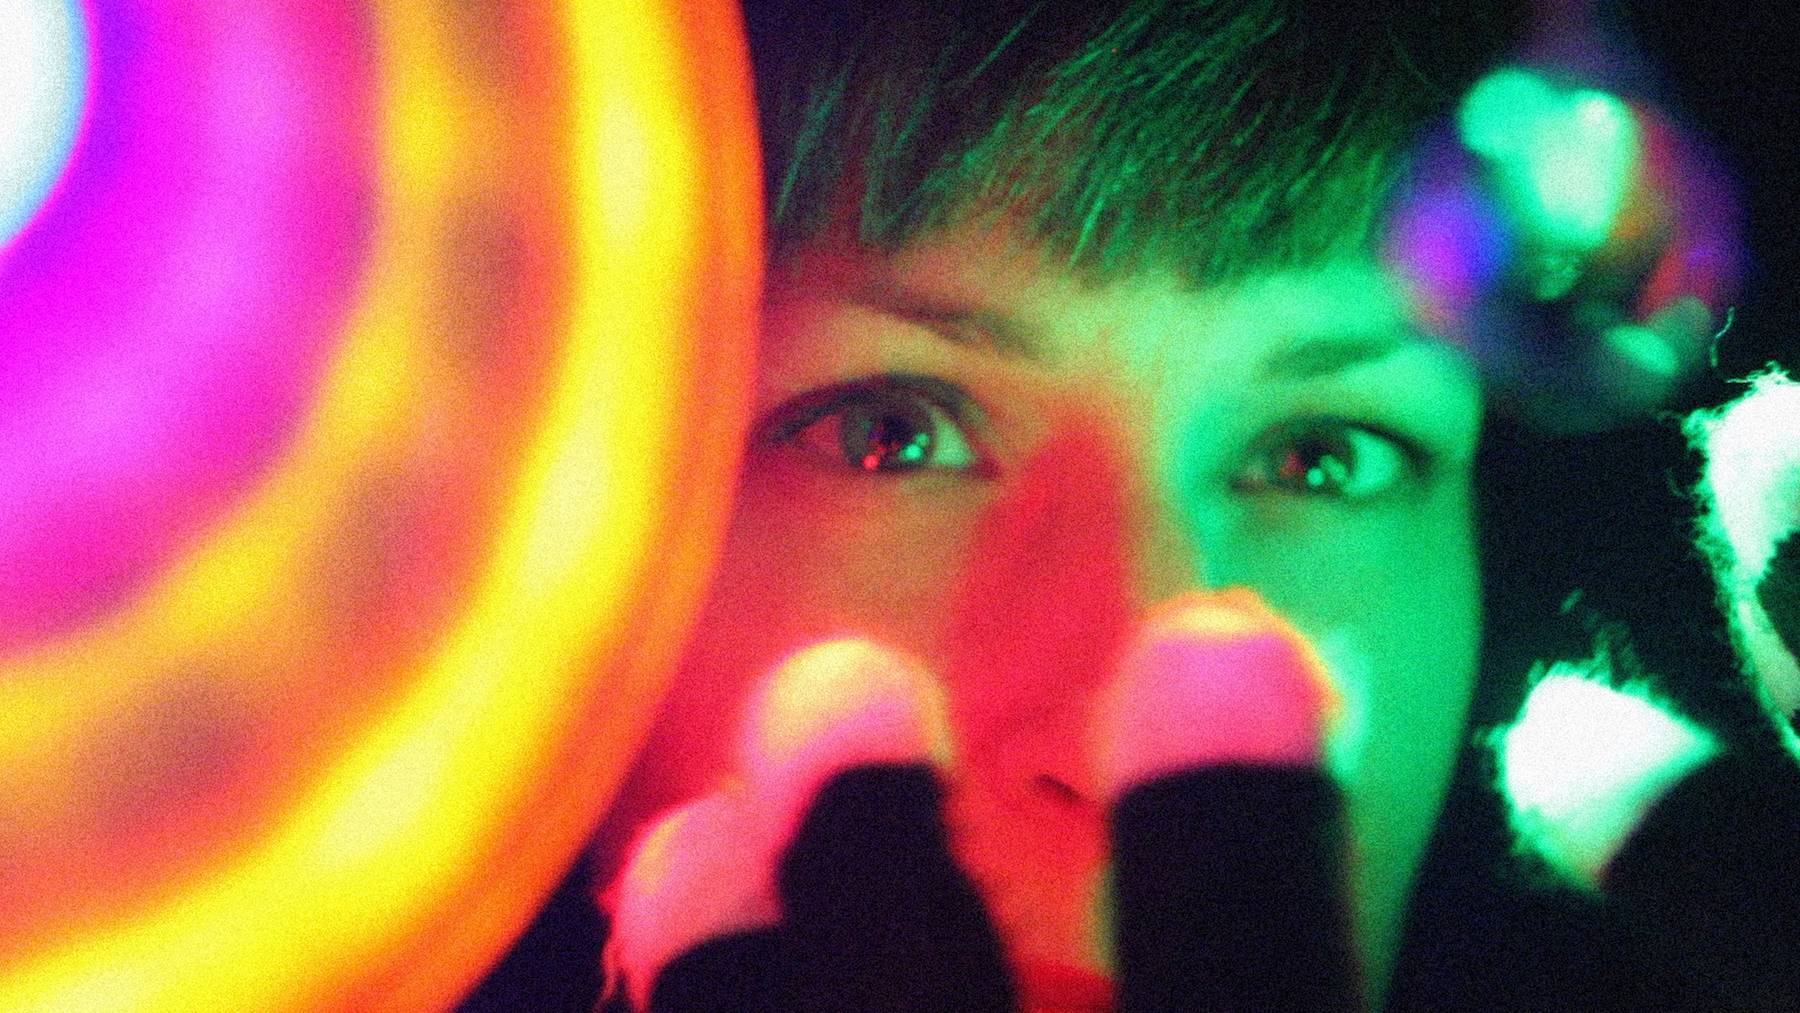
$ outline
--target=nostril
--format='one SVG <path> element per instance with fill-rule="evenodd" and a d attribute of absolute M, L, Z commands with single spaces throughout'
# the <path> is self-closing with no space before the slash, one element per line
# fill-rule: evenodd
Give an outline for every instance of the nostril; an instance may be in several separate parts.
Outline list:
<path fill-rule="evenodd" d="M 1086 803 L 1088 799 L 1084 794 L 1064 780 L 1048 774 L 1040 774 L 1033 779 L 1033 787 L 1038 793 L 1047 796 L 1061 804 L 1073 807 Z"/>

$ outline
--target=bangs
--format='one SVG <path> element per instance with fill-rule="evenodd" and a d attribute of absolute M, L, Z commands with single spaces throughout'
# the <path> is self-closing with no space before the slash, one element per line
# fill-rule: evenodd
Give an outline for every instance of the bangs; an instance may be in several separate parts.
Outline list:
<path fill-rule="evenodd" d="M 774 255 L 779 258 L 833 226 L 851 226 L 862 244 L 891 252 L 940 229 L 1002 216 L 1080 275 L 1100 280 L 1148 270 L 1168 271 L 1194 285 L 1213 285 L 1262 270 L 1310 265 L 1372 244 L 1384 201 L 1422 127 L 1447 111 L 1467 84 L 1493 63 L 1520 19 L 1495 13 L 1452 28 L 1415 15 L 1402 33 L 1396 5 L 1309 4 L 1280 0 L 1237 2 L 1027 3 L 1002 1 L 957 12 L 892 5 L 751 4 L 750 21 L 764 131 Z"/>

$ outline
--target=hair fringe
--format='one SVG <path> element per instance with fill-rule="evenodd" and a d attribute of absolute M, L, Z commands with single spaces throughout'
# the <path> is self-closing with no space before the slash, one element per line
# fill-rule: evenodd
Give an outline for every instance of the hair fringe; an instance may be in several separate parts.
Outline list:
<path fill-rule="evenodd" d="M 843 0 L 833 4 L 748 0 L 769 171 L 774 255 L 777 259 L 837 225 L 852 225 L 860 243 L 890 252 L 950 226 L 1009 215 L 1031 241 L 1096 281 L 1149 269 L 1167 271 L 1195 286 L 1232 281 L 1259 270 L 1315 265 L 1336 255 L 1367 250 L 1378 237 L 1379 209 L 1423 127 L 1448 111 L 1454 92 L 1494 63 L 1513 37 L 1482 18 L 1431 36 L 1445 89 L 1418 87 L 1423 72 L 1395 25 L 1404 20 L 1420 34 L 1449 20 L 1433 4 L 1388 2 L 1361 13 L 1306 0 L 1118 0 L 1113 4 L 1051 0 L 996 0 L 972 10 L 947 10 L 923 0 Z"/>

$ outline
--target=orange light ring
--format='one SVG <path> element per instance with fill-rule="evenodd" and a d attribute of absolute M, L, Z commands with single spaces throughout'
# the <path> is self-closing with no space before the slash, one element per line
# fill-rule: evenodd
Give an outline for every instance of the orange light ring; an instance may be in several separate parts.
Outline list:
<path fill-rule="evenodd" d="M 760 262 L 757 171 L 747 69 L 736 5 L 669 3 L 516 7 L 506 17 L 553 28 L 544 41 L 566 47 L 570 278 L 550 341 L 556 358 L 517 455 L 509 504 L 489 526 L 487 561 L 406 682 L 345 713 L 275 723 L 329 745 L 298 751 L 313 765 L 288 775 L 278 822 L 207 839 L 210 857 L 149 897 L 134 895 L 47 935 L 21 930 L 0 941 L 0 1008 L 438 1007 L 462 992 L 523 924 L 560 874 L 622 776 L 702 586 L 723 525 L 742 414 Z M 441 399 L 427 325 L 437 319 L 455 185 L 485 168 L 479 154 L 507 110 L 457 105 L 457 68 L 444 63 L 448 14 L 392 2 L 378 12 L 384 131 L 380 220 L 356 309 L 304 430 L 245 504 L 122 612 L 75 635 L 8 660 L 0 697 L 39 719 L 40 739 L 72 719 L 103 735 L 120 708 L 167 690 L 170 666 L 203 653 L 246 664 L 277 641 L 269 610 L 293 596 L 283 577 L 333 540 L 369 471 L 357 456 L 373 445 L 401 459 L 419 453 Z M 321 624 L 298 642 L 316 647 L 333 629 Z M 623 176 L 643 184 L 636 193 L 608 189 Z"/>

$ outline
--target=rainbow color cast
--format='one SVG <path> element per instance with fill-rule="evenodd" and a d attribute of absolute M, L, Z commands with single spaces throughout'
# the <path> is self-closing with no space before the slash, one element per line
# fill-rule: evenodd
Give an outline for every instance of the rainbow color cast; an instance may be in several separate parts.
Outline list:
<path fill-rule="evenodd" d="M 736 461 L 760 268 L 760 180 L 742 29 L 731 2 L 188 4 L 96 0 L 26 5 L 36 67 L 63 67 L 26 146 L 0 151 L 0 518 L 0 947 L 0 1009 L 433 1008 L 452 1002 L 505 946 L 557 879 L 617 785 L 710 569 Z"/>
<path fill-rule="evenodd" d="M 1421 144 L 1413 174 L 1389 210 L 1385 258 L 1412 286 L 1424 326 L 1472 352 L 1506 407 L 1544 429 L 1561 432 L 1597 431 L 1632 421 L 1658 408 L 1703 359 L 1736 284 L 1742 255 L 1733 185 L 1709 152 L 1653 104 L 1607 90 L 1557 66 L 1521 64 L 1494 70 L 1466 93 L 1454 118 Z"/>

